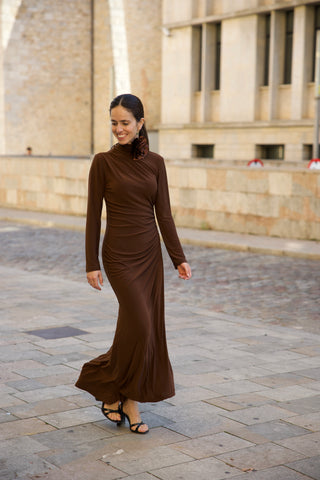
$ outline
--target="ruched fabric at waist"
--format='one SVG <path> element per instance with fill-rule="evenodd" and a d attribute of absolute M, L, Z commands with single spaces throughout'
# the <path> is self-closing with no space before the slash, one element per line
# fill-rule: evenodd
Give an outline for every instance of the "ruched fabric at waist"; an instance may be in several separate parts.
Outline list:
<path fill-rule="evenodd" d="M 112 257 L 117 256 L 123 258 L 133 255 L 141 254 L 145 255 L 147 251 L 158 246 L 160 241 L 157 227 L 155 221 L 154 221 L 147 225 L 143 225 L 139 224 L 134 227 L 126 225 L 121 226 L 117 225 L 116 228 L 108 223 L 103 243 L 103 256 Z"/>

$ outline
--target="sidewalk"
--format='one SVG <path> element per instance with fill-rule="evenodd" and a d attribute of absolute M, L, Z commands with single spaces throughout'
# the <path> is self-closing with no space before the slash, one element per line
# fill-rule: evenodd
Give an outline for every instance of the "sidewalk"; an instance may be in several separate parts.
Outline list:
<path fill-rule="evenodd" d="M 182 243 L 209 247 L 247 251 L 276 255 L 283 255 L 315 259 L 320 259 L 320 242 L 281 238 L 214 231 L 210 230 L 201 230 L 186 228 L 178 228 L 179 237 Z M 85 218 L 83 217 L 21 210 L 0 208 L 0 220 L 6 220 L 48 227 L 64 228 L 76 230 L 84 230 L 85 226 Z"/>
<path fill-rule="evenodd" d="M 255 480 L 320 480 L 320 336 L 295 323 L 284 326 L 276 322 L 279 307 L 291 321 L 292 312 L 283 303 L 281 290 L 277 291 L 277 308 L 272 310 L 270 299 L 274 284 L 264 292 L 262 301 L 260 288 L 249 262 L 244 262 L 254 298 L 259 302 L 258 316 L 248 318 L 240 313 L 230 314 L 214 310 L 216 305 L 233 298 L 228 290 L 212 291 L 212 284 L 206 269 L 212 270 L 211 259 L 222 256 L 217 269 L 220 283 L 228 282 L 223 270 L 227 256 L 234 256 L 230 251 L 206 251 L 203 260 L 199 259 L 192 281 L 183 282 L 175 276 L 166 282 L 166 327 L 169 353 L 175 377 L 176 395 L 162 402 L 141 404 L 142 419 L 150 426 L 148 435 L 135 435 L 129 431 L 128 424 L 117 427 L 102 416 L 99 402 L 74 386 L 83 363 L 105 352 L 112 344 L 118 307 L 113 291 L 106 281 L 101 293 L 90 289 L 82 275 L 73 279 L 47 267 L 39 271 L 36 261 L 31 260 L 30 242 L 35 242 L 37 236 L 44 236 L 41 252 L 45 257 L 58 248 L 55 239 L 58 233 L 78 260 L 83 241 L 72 242 L 75 232 L 40 231 L 6 223 L 0 232 L 4 258 L 11 244 L 17 264 L 0 265 L 0 480 Z M 282 273 L 279 264 L 288 264 L 293 287 L 286 292 L 286 299 L 296 311 L 297 285 L 302 285 L 303 315 L 313 321 L 317 306 L 318 261 L 268 257 L 266 263 L 273 261 L 274 274 Z M 1 211 L 1 218 L 10 215 L 10 220 L 50 226 L 66 221 L 64 228 L 84 228 L 84 219 L 16 211 Z M 207 232 L 188 230 L 186 240 L 201 242 Z M 237 279 L 241 276 L 242 262 L 232 262 L 232 271 Z M 262 302 L 271 314 L 268 322 L 261 320 Z M 212 299 L 212 303 L 201 303 L 200 294 Z M 308 309 L 305 304 L 307 288 L 311 292 Z M 310 276 L 301 275 L 301 263 Z M 68 255 L 67 250 L 63 254 L 69 270 Z M 30 257 L 21 255 L 23 247 Z M 257 256 L 262 269 L 264 259 Z M 39 256 L 38 265 L 42 264 L 44 256 Z M 197 259 L 201 249 L 194 248 Z M 14 242 L 20 234 L 20 244 Z"/>

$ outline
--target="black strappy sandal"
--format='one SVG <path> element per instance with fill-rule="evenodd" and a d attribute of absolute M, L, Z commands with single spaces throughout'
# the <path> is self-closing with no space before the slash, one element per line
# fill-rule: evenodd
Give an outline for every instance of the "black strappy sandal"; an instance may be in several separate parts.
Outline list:
<path fill-rule="evenodd" d="M 145 431 L 139 431 L 139 429 L 142 425 L 146 425 L 143 421 L 135 423 L 132 424 L 129 417 L 123 410 L 123 404 L 120 404 L 119 410 L 120 408 L 121 419 L 122 417 L 124 422 L 126 417 L 127 421 L 128 420 L 130 427 L 129 427 L 131 432 L 138 434 L 145 434 L 149 432 L 149 429 Z"/>
<path fill-rule="evenodd" d="M 121 406 L 120 404 L 118 409 L 113 409 L 105 407 L 105 402 L 102 402 L 101 409 L 102 414 L 110 421 L 117 424 L 119 426 L 123 423 L 124 419 L 123 414 L 121 410 Z M 115 420 L 110 418 L 108 415 L 112 413 L 116 413 L 120 415 L 120 420 Z"/>

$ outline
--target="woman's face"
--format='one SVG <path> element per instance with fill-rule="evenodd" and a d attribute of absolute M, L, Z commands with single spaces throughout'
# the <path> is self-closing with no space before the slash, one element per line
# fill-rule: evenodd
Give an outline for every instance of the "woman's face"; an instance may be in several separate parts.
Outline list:
<path fill-rule="evenodd" d="M 138 123 L 132 113 L 120 105 L 119 105 L 111 110 L 111 116 L 112 132 L 113 134 L 121 145 L 130 144 L 133 142 L 142 126 L 144 122 L 144 119 L 141 119 Z"/>

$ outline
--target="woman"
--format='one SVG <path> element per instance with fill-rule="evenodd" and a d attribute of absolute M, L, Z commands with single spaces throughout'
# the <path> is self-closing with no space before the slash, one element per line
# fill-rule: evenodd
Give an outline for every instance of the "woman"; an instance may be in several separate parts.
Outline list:
<path fill-rule="evenodd" d="M 100 290 L 103 282 L 98 256 L 102 205 L 104 199 L 107 207 L 107 226 L 102 249 L 102 256 L 105 272 L 119 302 L 119 312 L 114 341 L 109 351 L 84 365 L 76 386 L 89 392 L 102 402 L 102 413 L 111 421 L 119 425 L 127 418 L 133 433 L 146 434 L 149 427 L 141 421 L 137 402 L 156 402 L 175 395 L 172 370 L 167 351 L 164 318 L 164 300 L 163 267 L 160 240 L 155 219 L 155 212 L 162 236 L 169 254 L 182 279 L 191 279 L 191 269 L 186 260 L 177 235 L 171 212 L 165 166 L 162 157 L 149 151 L 147 131 L 145 127 L 143 106 L 139 98 L 129 93 L 117 97 L 111 102 L 110 111 L 113 134 L 118 142 L 109 152 L 96 154 L 90 168 L 86 234 L 86 266 L 88 283 L 94 288 Z"/>

